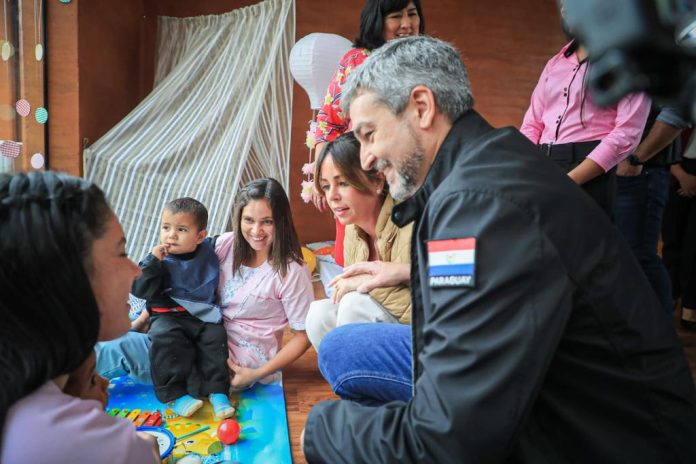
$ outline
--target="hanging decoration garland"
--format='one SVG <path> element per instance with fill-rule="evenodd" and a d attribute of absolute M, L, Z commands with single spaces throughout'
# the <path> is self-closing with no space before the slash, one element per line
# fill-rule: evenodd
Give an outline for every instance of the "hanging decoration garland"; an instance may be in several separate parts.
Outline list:
<path fill-rule="evenodd" d="M 16 142 L 12 141 L 3 141 L 0 144 L 0 153 L 4 156 L 13 158 L 17 158 L 20 154 L 21 150 L 21 143 Z"/>
<path fill-rule="evenodd" d="M 30 162 L 32 167 L 33 168 L 37 170 L 38 170 L 44 167 L 45 161 L 44 155 L 40 153 L 36 153 L 31 156 Z"/>
<path fill-rule="evenodd" d="M 16 111 L 20 116 L 25 117 L 29 115 L 31 111 L 31 106 L 29 102 L 25 99 L 21 99 L 16 102 L 16 103 L 15 107 Z"/>
<path fill-rule="evenodd" d="M 309 129 L 306 133 L 306 139 L 305 144 L 308 148 L 308 162 L 303 165 L 302 170 L 304 177 L 301 186 L 301 197 L 304 202 L 307 203 L 311 202 L 313 193 L 315 165 L 314 160 L 314 150 L 316 146 L 316 140 L 314 135 L 316 130 L 316 110 L 312 110 L 312 118 L 309 124 Z"/>
<path fill-rule="evenodd" d="M 42 60 L 44 52 L 42 40 L 42 12 L 43 0 L 34 0 L 34 28 L 35 50 L 35 58 L 36 62 L 40 62 Z"/>
<path fill-rule="evenodd" d="M 40 108 L 37 108 L 35 114 L 35 118 L 38 123 L 42 124 L 46 123 L 46 122 L 48 118 L 48 113 L 46 109 L 42 107 L 38 107 Z"/>
<path fill-rule="evenodd" d="M 0 39 L 0 56 L 3 61 L 7 62 L 14 53 L 14 48 L 8 39 L 9 38 L 7 22 L 7 4 L 3 5 L 4 27 L 3 34 L 4 32 L 4 39 Z"/>

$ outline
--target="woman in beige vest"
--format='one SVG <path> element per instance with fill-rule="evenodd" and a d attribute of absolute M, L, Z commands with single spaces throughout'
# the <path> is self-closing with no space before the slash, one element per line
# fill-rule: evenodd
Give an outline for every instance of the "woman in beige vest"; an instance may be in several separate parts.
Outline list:
<path fill-rule="evenodd" d="M 388 194 L 385 178 L 375 170 L 363 171 L 360 165 L 360 145 L 352 132 L 347 132 L 326 145 L 316 160 L 315 186 L 325 197 L 329 206 L 338 220 L 346 226 L 344 248 L 344 258 L 346 266 L 359 262 L 370 261 L 380 261 L 409 264 L 412 225 L 399 229 L 389 218 L 395 200 Z M 365 274 L 344 278 L 340 276 L 331 283 L 335 290 L 332 298 L 314 301 L 310 306 L 306 322 L 307 335 L 316 350 L 324 336 L 335 327 L 346 324 L 361 322 L 388 322 L 409 324 L 411 320 L 410 288 L 404 286 L 377 288 L 365 294 L 357 291 L 359 285 L 369 278 Z"/>

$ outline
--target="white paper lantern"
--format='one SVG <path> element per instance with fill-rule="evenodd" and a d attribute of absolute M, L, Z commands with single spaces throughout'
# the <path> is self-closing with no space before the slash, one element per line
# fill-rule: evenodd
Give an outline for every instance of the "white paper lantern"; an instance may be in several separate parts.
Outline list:
<path fill-rule="evenodd" d="M 310 108 L 319 109 L 322 105 L 328 86 L 341 58 L 352 46 L 351 42 L 345 38 L 336 34 L 320 33 L 311 33 L 296 42 L 290 53 L 289 63 L 291 72 L 294 78 L 306 91 L 310 100 Z"/>

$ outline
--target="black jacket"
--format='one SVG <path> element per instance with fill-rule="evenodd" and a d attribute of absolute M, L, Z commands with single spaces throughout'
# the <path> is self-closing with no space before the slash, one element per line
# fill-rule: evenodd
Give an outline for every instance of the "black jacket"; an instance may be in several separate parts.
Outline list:
<path fill-rule="evenodd" d="M 170 308 L 186 305 L 176 301 L 176 299 L 187 301 L 200 312 L 207 313 L 202 309 L 214 305 L 218 314 L 216 293 L 219 280 L 219 265 L 217 256 L 215 252 L 215 242 L 217 237 L 206 237 L 202 243 L 198 245 L 193 252 L 179 255 L 167 255 L 162 261 L 150 253 L 139 263 L 142 273 L 140 277 L 134 281 L 131 292 L 134 296 L 146 300 L 146 307 L 148 311 L 154 308 Z M 195 315 L 199 316 L 193 308 L 186 308 Z"/>
<path fill-rule="evenodd" d="M 422 187 L 408 200 L 394 209 L 393 218 L 398 225 L 415 220 L 412 263 L 414 398 L 408 403 L 395 402 L 374 409 L 345 401 L 323 402 L 312 410 L 306 424 L 305 448 L 309 462 L 345 463 L 475 463 L 518 462 L 539 463 L 590 462 L 645 463 L 696 462 L 696 390 L 670 318 L 666 317 L 626 242 L 593 201 L 514 128 L 492 129 L 476 112 L 469 112 L 455 123 L 437 155 Z M 474 286 L 430 287 L 427 242 L 458 238 L 476 238 Z"/>

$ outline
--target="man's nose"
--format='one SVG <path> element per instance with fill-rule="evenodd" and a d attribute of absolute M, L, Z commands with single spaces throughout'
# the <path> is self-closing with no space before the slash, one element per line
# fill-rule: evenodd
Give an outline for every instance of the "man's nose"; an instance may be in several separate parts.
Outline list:
<path fill-rule="evenodd" d="M 361 165 L 363 170 L 368 171 L 372 169 L 376 161 L 376 157 L 365 150 L 365 149 L 361 148 L 360 155 Z"/>

